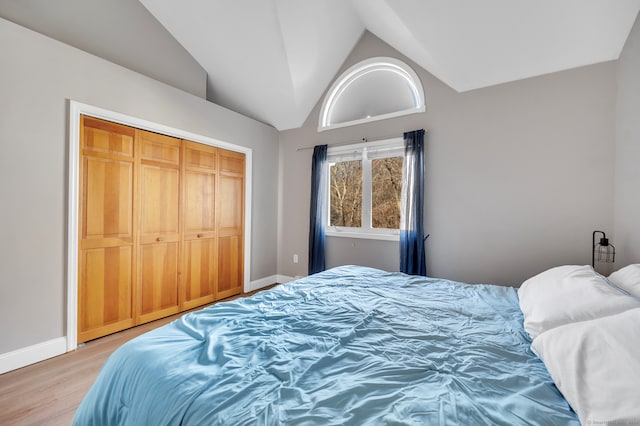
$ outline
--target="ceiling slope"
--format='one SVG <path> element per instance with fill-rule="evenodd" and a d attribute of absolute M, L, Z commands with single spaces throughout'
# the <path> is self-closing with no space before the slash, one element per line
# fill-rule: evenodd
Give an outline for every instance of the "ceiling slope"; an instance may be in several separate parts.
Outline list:
<path fill-rule="evenodd" d="M 139 1 L 125 0 L 0 0 L 0 16 L 13 22 L 85 51 L 183 90 L 202 98 L 206 98 L 206 72 L 199 64 L 149 12 Z"/>
<path fill-rule="evenodd" d="M 461 92 L 554 72 L 618 58 L 640 9 L 640 0 L 481 0 L 353 0 L 356 9 L 367 29 L 407 56 L 457 91 Z"/>
<path fill-rule="evenodd" d="M 280 129 L 296 128 L 301 125 L 363 32 L 363 27 L 349 2 L 342 0 L 305 1 L 287 0 L 241 0 L 237 1 L 217 0 L 185 0 L 178 2 L 171 0 L 143 0 L 141 1 L 208 72 L 208 99 Z"/>
<path fill-rule="evenodd" d="M 186 0 L 179 2 L 168 0 L 140 0 L 208 72 L 208 99 L 269 124 L 280 130 L 301 126 L 365 29 L 370 31 L 454 89 L 461 92 L 605 61 L 617 59 L 640 9 L 640 0 L 327 0 L 306 1 L 286 0 Z"/>
<path fill-rule="evenodd" d="M 364 31 L 368 30 L 458 92 L 462 92 L 618 58 L 640 9 L 640 0 L 277 0 L 55 0 L 0 0 L 0 16 L 127 67 L 201 96 L 205 93 L 208 100 L 283 130 L 301 126 L 332 81 Z"/>

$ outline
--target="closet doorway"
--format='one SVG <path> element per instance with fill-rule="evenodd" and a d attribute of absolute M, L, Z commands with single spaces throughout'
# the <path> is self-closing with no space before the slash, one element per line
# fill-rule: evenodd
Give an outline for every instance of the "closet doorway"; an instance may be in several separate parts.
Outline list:
<path fill-rule="evenodd" d="M 249 247 L 251 150 L 146 122 L 78 103 L 72 102 L 70 132 L 77 128 L 77 138 L 70 137 L 70 187 L 67 350 L 73 350 L 79 343 L 215 301 L 242 292 L 248 283 Z"/>

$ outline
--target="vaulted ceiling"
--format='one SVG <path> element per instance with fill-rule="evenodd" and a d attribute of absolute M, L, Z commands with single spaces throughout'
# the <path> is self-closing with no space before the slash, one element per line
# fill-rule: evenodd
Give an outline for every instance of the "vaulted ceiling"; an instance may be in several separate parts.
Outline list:
<path fill-rule="evenodd" d="M 640 0 L 323 0 L 310 1 L 288 0 L 181 0 L 140 0 L 149 10 L 208 72 L 208 98 L 282 129 L 300 127 L 365 29 L 376 35 L 457 91 L 465 91 L 594 63 L 617 59 L 638 13 Z"/>
<path fill-rule="evenodd" d="M 144 6 L 207 73 L 207 99 L 271 125 L 280 130 L 300 127 L 322 95 L 365 30 L 370 31 L 455 90 L 461 92 L 590 64 L 617 59 L 640 9 L 640 0 L 294 0 L 139 0 Z M 73 7 L 80 0 L 0 0 L 0 12 L 19 8 L 24 15 L 38 15 L 38 9 L 56 8 L 60 27 L 69 31 L 69 21 L 84 19 L 79 13 L 90 8 L 95 12 L 94 19 L 109 20 L 121 25 L 126 4 L 137 3 L 130 0 L 90 0 L 82 0 L 83 7 Z M 81 38 L 94 39 L 99 46 L 101 35 L 86 24 Z M 41 12 L 40 19 L 54 26 L 52 14 Z"/>

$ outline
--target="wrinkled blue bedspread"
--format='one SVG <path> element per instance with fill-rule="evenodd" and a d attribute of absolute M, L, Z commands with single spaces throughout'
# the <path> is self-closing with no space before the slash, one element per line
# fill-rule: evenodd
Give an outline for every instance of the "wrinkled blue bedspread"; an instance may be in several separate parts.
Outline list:
<path fill-rule="evenodd" d="M 281 424 L 326 425 L 386 424 L 391 425 L 579 425 L 577 418 L 553 383 L 543 363 L 530 351 L 515 288 L 487 285 L 470 285 L 444 280 L 416 277 L 345 265 L 241 299 L 220 303 L 190 314 L 124 344 L 108 360 L 75 415 L 75 425 L 277 425 Z"/>

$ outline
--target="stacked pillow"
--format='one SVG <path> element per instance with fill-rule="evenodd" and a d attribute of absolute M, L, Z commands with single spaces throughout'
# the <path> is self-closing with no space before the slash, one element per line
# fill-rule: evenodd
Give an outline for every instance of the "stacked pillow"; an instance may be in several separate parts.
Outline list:
<path fill-rule="evenodd" d="M 619 424 L 640 422 L 640 392 L 637 387 L 640 382 L 640 265 L 631 265 L 614 273 L 607 279 L 596 272 L 589 266 L 571 266 L 553 268 L 535 276 L 524 282 L 518 291 L 521 309 L 524 315 L 524 327 L 533 339 L 531 348 L 544 362 L 558 388 L 578 415 L 582 424 Z"/>
<path fill-rule="evenodd" d="M 523 283 L 518 291 L 520 307 L 524 315 L 524 327 L 533 339 L 545 331 L 566 324 L 598 318 L 614 314 L 636 307 L 640 307 L 640 303 L 610 284 L 607 279 L 596 272 L 589 266 L 578 266 L 570 265 L 553 268 L 543 272 L 529 279 Z"/>
<path fill-rule="evenodd" d="M 631 264 L 609 275 L 608 279 L 610 283 L 624 290 L 636 298 L 640 298 L 640 264 Z"/>

